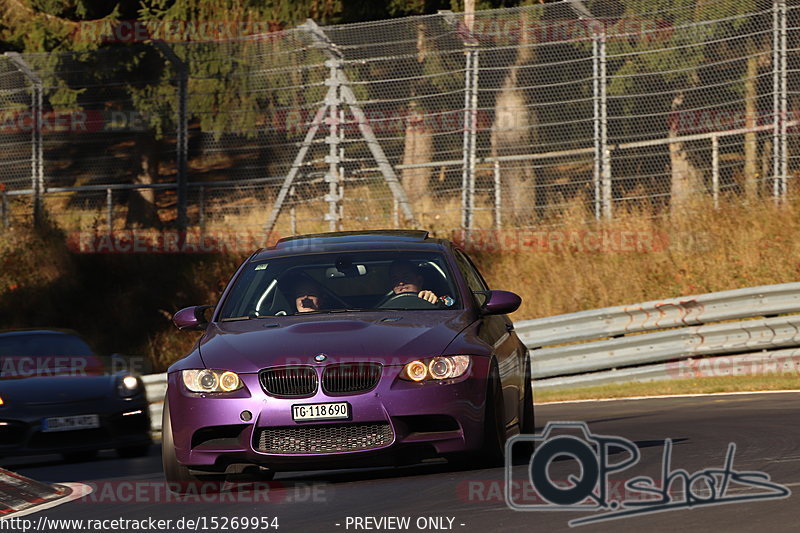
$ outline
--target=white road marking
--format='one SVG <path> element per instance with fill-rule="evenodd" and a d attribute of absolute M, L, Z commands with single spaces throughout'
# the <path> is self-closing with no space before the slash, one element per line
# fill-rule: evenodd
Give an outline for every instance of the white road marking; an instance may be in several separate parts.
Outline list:
<path fill-rule="evenodd" d="M 558 401 L 537 403 L 535 400 L 535 381 L 534 383 L 534 403 L 537 405 L 548 405 L 595 402 L 629 401 L 636 400 L 662 399 L 671 398 L 692 398 L 701 397 L 732 396 L 766 394 L 800 393 L 800 390 L 778 390 L 756 391 L 749 391 L 697 394 L 655 395 L 657 396 L 640 396 L 613 398 L 604 398 Z"/>

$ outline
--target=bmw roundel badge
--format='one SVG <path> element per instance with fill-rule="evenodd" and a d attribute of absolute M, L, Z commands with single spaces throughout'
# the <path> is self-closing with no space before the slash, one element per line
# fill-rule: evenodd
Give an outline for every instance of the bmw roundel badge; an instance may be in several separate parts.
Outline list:
<path fill-rule="evenodd" d="M 314 357 L 314 360 L 321 363 L 327 359 L 327 355 L 323 353 L 320 353 Z"/>

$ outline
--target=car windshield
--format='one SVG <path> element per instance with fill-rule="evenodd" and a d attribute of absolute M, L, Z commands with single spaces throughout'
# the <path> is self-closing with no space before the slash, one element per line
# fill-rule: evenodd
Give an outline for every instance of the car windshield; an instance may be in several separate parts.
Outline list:
<path fill-rule="evenodd" d="M 249 262 L 244 268 L 224 303 L 219 319 L 223 321 L 272 316 L 384 309 L 409 310 L 438 310 L 457 309 L 461 306 L 445 257 L 439 253 L 386 251 L 382 252 L 356 252 L 303 255 Z"/>
<path fill-rule="evenodd" d="M 67 334 L 19 334 L 4 336 L 0 336 L 0 357 L 15 357 L 88 356 L 93 355 L 91 348 L 80 338 Z"/>
<path fill-rule="evenodd" d="M 93 353 L 92 349 L 79 337 L 65 333 L 17 333 L 8 335 L 0 335 L 0 380 L 33 377 L 43 377 L 59 375 L 78 375 L 98 373 L 104 369 L 104 361 Z"/>

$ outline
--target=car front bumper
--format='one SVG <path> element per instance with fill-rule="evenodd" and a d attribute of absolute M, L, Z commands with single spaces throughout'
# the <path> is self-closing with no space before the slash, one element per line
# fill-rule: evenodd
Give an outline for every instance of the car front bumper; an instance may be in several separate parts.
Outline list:
<path fill-rule="evenodd" d="M 85 451 L 151 445 L 149 409 L 144 397 L 127 400 L 63 402 L 57 405 L 28 405 L 0 410 L 0 456 L 38 455 L 56 453 L 60 454 Z M 99 427 L 94 428 L 47 432 L 43 430 L 43 422 L 46 418 L 74 416 L 96 414 L 99 420 Z"/>
<path fill-rule="evenodd" d="M 444 382 L 414 383 L 397 379 L 402 366 L 385 366 L 377 386 L 368 392 L 350 395 L 327 395 L 321 389 L 313 396 L 301 398 L 277 398 L 264 393 L 256 373 L 239 375 L 246 388 L 227 394 L 203 394 L 189 392 L 180 381 L 180 372 L 170 373 L 168 380 L 169 405 L 176 457 L 180 463 L 201 470 L 224 470 L 227 464 L 242 463 L 257 464 L 275 470 L 294 470 L 396 463 L 429 456 L 441 456 L 480 449 L 483 438 L 484 410 L 489 358 L 474 357 L 468 372 L 460 378 Z M 292 417 L 292 405 L 336 402 L 350 403 L 351 416 L 348 420 L 295 422 Z"/>

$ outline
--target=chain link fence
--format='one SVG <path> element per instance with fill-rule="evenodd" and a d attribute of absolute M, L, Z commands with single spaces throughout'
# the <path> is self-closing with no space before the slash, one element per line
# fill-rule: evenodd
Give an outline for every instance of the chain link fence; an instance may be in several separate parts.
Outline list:
<path fill-rule="evenodd" d="M 0 58 L 0 205 L 5 228 L 42 210 L 68 231 L 162 228 L 252 231 L 266 235 L 413 225 L 443 232 L 458 229 L 524 228 L 611 219 L 628 212 L 650 217 L 679 213 L 697 203 L 708 206 L 796 196 L 800 157 L 800 5 L 782 0 L 679 2 L 658 11 L 643 9 L 648 3 L 601 0 L 564 2 L 465 14 L 449 13 L 319 28 L 312 20 L 290 31 L 185 42 L 180 32 L 165 36 L 151 31 L 133 42 L 114 42 L 115 28 L 107 27 L 109 46 L 94 51 L 54 54 L 7 54 Z"/>

